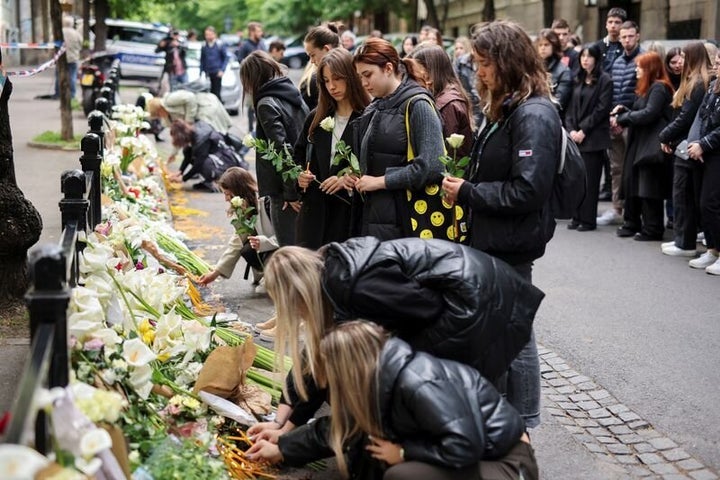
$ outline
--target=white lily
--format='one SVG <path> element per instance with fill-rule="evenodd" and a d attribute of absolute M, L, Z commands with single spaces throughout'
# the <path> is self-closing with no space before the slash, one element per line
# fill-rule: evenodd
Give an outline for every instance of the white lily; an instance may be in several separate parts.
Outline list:
<path fill-rule="evenodd" d="M 112 448 L 112 440 L 109 434 L 106 430 L 100 428 L 96 428 L 89 431 L 83 435 L 80 441 L 80 450 L 83 457 L 88 458 L 93 457 L 101 451 Z"/>
<path fill-rule="evenodd" d="M 143 365 L 143 366 L 132 368 L 129 373 L 128 381 L 130 385 L 138 394 L 143 399 L 147 399 L 152 389 L 153 385 L 151 381 L 152 375 L 152 368 L 148 365 Z"/>
<path fill-rule="evenodd" d="M 157 358 L 156 356 L 150 348 L 139 338 L 135 338 L 126 341 L 123 346 L 123 357 L 130 366 L 138 367 L 145 366 Z"/>
<path fill-rule="evenodd" d="M 32 448 L 20 445 L 8 444 L 0 444 L 0 478 L 8 480 L 25 480 L 34 478 L 37 472 L 43 469 L 49 464 L 49 460 Z"/>
<path fill-rule="evenodd" d="M 99 471 L 102 466 L 102 461 L 98 458 L 94 458 L 89 461 L 79 457 L 75 459 L 74 466 L 86 475 L 92 477 Z"/>

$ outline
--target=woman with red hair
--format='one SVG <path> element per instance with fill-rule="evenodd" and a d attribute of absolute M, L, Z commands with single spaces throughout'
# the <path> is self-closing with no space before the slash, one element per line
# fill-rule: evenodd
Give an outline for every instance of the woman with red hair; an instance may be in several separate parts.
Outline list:
<path fill-rule="evenodd" d="M 661 57 L 656 52 L 648 52 L 638 56 L 636 60 L 636 73 L 637 79 L 636 90 L 637 98 L 630 111 L 619 105 L 611 113 L 611 126 L 618 125 L 628 128 L 628 145 L 624 162 L 621 196 L 624 200 L 624 222 L 617 232 L 620 237 L 633 237 L 638 241 L 661 241 L 664 231 L 663 200 L 668 197 L 670 191 L 669 164 L 670 158 L 660 149 L 659 132 L 667 126 L 672 116 L 672 109 L 671 105 L 673 90 Z"/>

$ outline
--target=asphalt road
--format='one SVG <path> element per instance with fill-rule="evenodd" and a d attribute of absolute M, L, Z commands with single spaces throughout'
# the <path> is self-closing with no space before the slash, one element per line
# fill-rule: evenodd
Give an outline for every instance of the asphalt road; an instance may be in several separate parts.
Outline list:
<path fill-rule="evenodd" d="M 537 342 L 564 359 L 572 369 L 593 380 L 708 469 L 694 475 L 658 477 L 663 478 L 715 478 L 720 469 L 720 373 L 719 363 L 720 279 L 689 268 L 685 260 L 661 255 L 659 243 L 615 238 L 613 227 L 602 227 L 596 232 L 567 231 L 561 222 L 545 256 L 535 264 L 534 281 L 547 295 L 536 319 Z M 16 80 L 10 110 L 14 136 L 16 171 L 20 187 L 40 211 L 45 225 L 41 241 L 57 241 L 59 230 L 59 177 L 61 170 L 77 167 L 78 152 L 43 151 L 26 147 L 27 140 L 44 130 L 59 130 L 59 113 L 55 102 L 33 100 L 34 96 L 51 91 L 52 73 L 47 72 L 36 77 Z M 548 399 L 544 400 L 543 425 L 531 433 L 543 479 L 616 479 L 637 477 L 619 465 L 615 456 L 592 453 L 550 412 Z M 273 309 L 268 297 L 255 294 L 243 279 L 240 265 L 232 279 L 216 283 L 205 295 L 225 301 L 229 310 L 252 322 L 264 321 Z M 221 195 L 187 192 L 190 206 L 207 211 L 209 216 L 195 220 L 216 234 L 211 238 L 193 240 L 211 261 L 221 253 L 226 236 L 231 233 Z M 8 408 L 18 369 L 22 362 L 21 347 L 0 343 L 0 394 L 0 411 Z M 123 89 L 124 100 L 133 102 L 138 89 Z M 77 131 L 84 131 L 86 125 L 80 113 L 74 114 Z M 333 471 L 313 475 L 315 479 L 335 478 Z M 235 117 L 239 133 L 243 133 L 244 116 Z M 304 472 L 287 478 L 300 478 Z"/>

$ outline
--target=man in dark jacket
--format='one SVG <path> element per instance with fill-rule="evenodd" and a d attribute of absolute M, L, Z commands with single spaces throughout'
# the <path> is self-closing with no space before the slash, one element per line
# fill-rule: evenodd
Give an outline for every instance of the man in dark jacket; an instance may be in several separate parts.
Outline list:
<path fill-rule="evenodd" d="M 227 51 L 225 45 L 217 39 L 217 35 L 214 27 L 208 26 L 205 30 L 205 37 L 206 41 L 201 49 L 200 62 L 200 71 L 206 75 L 210 82 L 210 90 L 216 97 L 222 101 L 221 92 L 222 77 L 226 68 L 228 60 Z"/>
<path fill-rule="evenodd" d="M 641 51 L 639 43 L 640 35 L 638 25 L 632 21 L 627 21 L 620 27 L 620 38 L 623 48 L 623 54 L 616 59 L 612 67 L 613 91 L 613 110 L 619 106 L 631 109 L 636 98 L 635 89 L 637 81 L 635 59 Z M 611 130 L 612 146 L 609 153 L 612 182 L 612 207 L 597 219 L 597 225 L 609 225 L 621 222 L 623 206 L 620 196 L 623 166 L 626 150 L 627 136 L 623 129 L 614 126 Z"/>

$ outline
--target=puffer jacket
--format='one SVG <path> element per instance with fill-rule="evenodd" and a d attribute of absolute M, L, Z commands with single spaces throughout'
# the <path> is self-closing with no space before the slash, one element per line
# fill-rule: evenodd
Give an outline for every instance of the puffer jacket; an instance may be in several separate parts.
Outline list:
<path fill-rule="evenodd" d="M 409 344 L 398 338 L 390 338 L 386 343 L 378 361 L 377 380 L 377 404 L 380 422 L 386 438 L 403 446 L 406 460 L 454 468 L 468 467 L 481 461 L 502 458 L 520 439 L 524 430 L 524 422 L 515 409 L 475 370 L 457 362 L 439 359 L 425 353 L 413 351 Z M 330 418 L 324 417 L 298 430 L 297 438 L 303 438 L 305 445 L 314 445 L 318 456 L 327 455 L 330 451 L 327 443 Z M 350 459 L 352 478 L 368 480 L 381 477 L 377 469 L 372 469 L 372 459 L 357 457 L 364 455 L 361 449 L 354 448 Z M 300 443 L 288 441 L 286 434 L 279 443 L 285 462 L 296 464 L 306 457 L 296 457 Z"/>
<path fill-rule="evenodd" d="M 478 137 L 474 146 L 468 180 L 462 184 L 458 196 L 459 203 L 471 209 L 471 225 L 470 242 L 471 246 L 514 265 L 530 262 L 544 255 L 547 241 L 553 236 L 555 222 L 547 207 L 560 158 L 562 131 L 560 119 L 556 108 L 547 97 L 532 97 L 516 106 L 514 110 L 505 112 L 501 121 L 488 125 Z"/>
<path fill-rule="evenodd" d="M 283 145 L 289 145 L 290 153 L 298 138 L 309 111 L 302 99 L 299 92 L 288 77 L 283 76 L 270 80 L 260 88 L 253 100 L 256 111 L 257 120 L 256 137 L 260 139 L 273 143 L 277 150 L 282 150 Z M 271 162 L 260 157 L 256 161 L 257 180 L 260 196 L 271 195 L 282 195 L 285 201 L 296 201 L 298 197 L 294 181 L 283 182 L 281 174 L 277 171 Z"/>
<path fill-rule="evenodd" d="M 637 81 L 635 59 L 642 50 L 638 47 L 628 55 L 625 51 L 613 62 L 611 73 L 613 81 L 613 106 L 622 105 L 628 108 L 631 108 L 636 98 L 635 89 Z"/>
<path fill-rule="evenodd" d="M 373 191 L 354 196 L 354 201 L 358 202 L 364 197 L 361 218 L 353 218 L 353 234 L 358 235 L 372 235 L 384 240 L 411 236 L 410 216 L 406 190 L 421 190 L 428 185 L 441 182 L 443 166 L 439 159 L 443 152 L 442 125 L 428 91 L 406 76 L 395 91 L 386 97 L 374 99 L 357 121 L 356 125 L 353 151 L 358 152 L 358 160 L 363 173 L 373 176 L 384 176 L 386 189 Z M 413 97 L 417 97 L 410 106 L 410 141 L 416 156 L 411 163 L 407 161 L 407 136 L 405 122 L 406 105 Z"/>
<path fill-rule="evenodd" d="M 406 238 L 383 242 L 373 237 L 356 237 L 341 243 L 330 243 L 325 250 L 325 267 L 322 280 L 324 292 L 334 308 L 336 323 L 360 318 L 374 321 L 410 343 L 414 349 L 427 352 L 439 357 L 459 361 L 475 368 L 485 377 L 493 381 L 506 371 L 511 362 L 529 339 L 535 314 L 544 295 L 539 289 L 526 282 L 510 267 L 497 259 L 469 247 L 437 239 Z M 300 426 L 309 420 L 325 399 L 325 392 L 317 389 L 309 377 L 304 380 L 309 387 L 309 401 L 300 402 L 289 374 L 287 385 L 289 396 L 285 402 L 294 406 L 290 421 Z"/>

